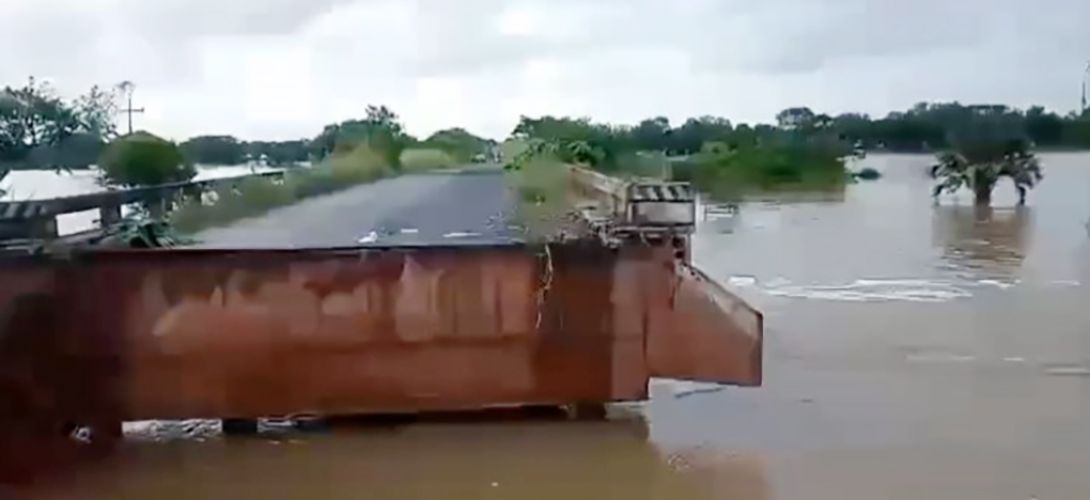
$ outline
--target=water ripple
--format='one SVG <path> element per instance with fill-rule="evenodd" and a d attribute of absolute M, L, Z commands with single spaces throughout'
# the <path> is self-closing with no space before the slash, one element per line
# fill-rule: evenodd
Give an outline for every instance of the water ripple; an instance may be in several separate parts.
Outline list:
<path fill-rule="evenodd" d="M 857 302 L 898 301 L 923 302 L 944 302 L 973 296 L 966 287 L 946 282 L 914 279 L 896 280 L 881 280 L 861 279 L 845 285 L 800 285 L 764 286 L 763 291 L 769 295 L 782 297 Z"/>

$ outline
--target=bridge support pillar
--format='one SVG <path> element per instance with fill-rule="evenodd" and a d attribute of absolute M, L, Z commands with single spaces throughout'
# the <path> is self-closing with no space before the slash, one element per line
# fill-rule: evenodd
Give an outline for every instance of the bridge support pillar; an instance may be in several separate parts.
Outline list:
<path fill-rule="evenodd" d="M 31 238 L 48 240 L 57 238 L 58 232 L 56 218 L 51 215 L 46 217 L 38 217 L 30 219 L 26 221 L 26 230 Z"/>
<path fill-rule="evenodd" d="M 122 218 L 120 205 L 107 205 L 99 208 L 99 215 L 100 225 L 103 229 L 120 222 Z"/>

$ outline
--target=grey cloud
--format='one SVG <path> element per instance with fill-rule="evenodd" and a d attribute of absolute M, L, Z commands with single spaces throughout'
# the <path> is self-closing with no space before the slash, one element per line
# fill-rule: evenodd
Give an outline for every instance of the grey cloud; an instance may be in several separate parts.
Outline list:
<path fill-rule="evenodd" d="M 1090 4 L 1076 0 L 1056 0 L 1033 4 L 1016 0 L 981 0 L 954 2 L 939 0 L 920 0 L 909 2 L 897 2 L 877 0 L 850 0 L 818 2 L 799 0 L 781 0 L 762 3 L 762 8 L 740 17 L 728 16 L 730 28 L 739 36 L 723 36 L 730 45 L 717 53 L 703 52 L 702 59 L 715 69 L 739 69 L 772 73 L 813 71 L 843 58 L 860 57 L 890 58 L 959 50 L 985 50 L 999 46 L 1028 45 L 1058 45 L 1041 55 L 1056 51 L 1059 45 L 1085 47 L 1089 38 L 1073 19 L 1085 19 L 1090 13 Z"/>
<path fill-rule="evenodd" d="M 473 0 L 466 2 L 446 2 L 442 0 L 423 0 L 421 4 L 420 52 L 416 60 L 418 72 L 424 75 L 460 74 L 500 69 L 518 65 L 532 59 L 546 57 L 577 57 L 622 48 L 655 48 L 672 45 L 679 36 L 691 30 L 692 16 L 714 2 L 707 0 L 684 2 L 680 7 L 653 0 L 619 0 L 508 2 L 501 0 Z M 528 7 L 546 15 L 542 32 L 528 34 L 501 34 L 496 26 L 504 7 Z"/>
<path fill-rule="evenodd" d="M 937 98 L 1033 100 L 1040 94 L 1045 104 L 1066 102 L 1090 48 L 1090 3 L 1085 0 L 762 0 L 295 0 L 0 0 L 5 29 L 0 32 L 0 46 L 6 47 L 0 83 L 19 83 L 29 75 L 55 78 L 61 90 L 84 91 L 88 85 L 132 78 L 151 97 L 171 102 L 162 122 L 188 129 L 205 121 L 218 101 L 241 101 L 259 110 L 263 93 L 252 91 L 280 71 L 303 71 L 311 78 L 301 91 L 314 93 L 310 121 L 330 120 L 352 114 L 365 103 L 381 101 L 409 108 L 418 94 L 447 95 L 443 82 L 474 89 L 465 95 L 474 105 L 443 107 L 443 99 L 432 97 L 413 111 L 418 117 L 446 113 L 441 120 L 495 124 L 521 113 L 521 107 L 606 116 L 715 113 L 770 117 L 778 107 L 799 102 L 840 107 L 864 104 L 872 113 L 905 101 Z M 500 33 L 497 18 L 510 8 L 524 8 L 539 29 L 527 34 Z M 295 67 L 254 70 L 255 61 L 274 61 L 281 48 L 294 54 Z M 225 112 L 215 125 L 243 130 L 258 126 Z M 536 60 L 547 60 L 548 83 L 538 81 Z M 464 108 L 479 110 L 466 119 Z"/>
<path fill-rule="evenodd" d="M 668 2 L 638 0 L 627 2 L 608 0 L 589 1 L 525 2 L 520 5 L 540 6 L 562 22 L 558 28 L 574 25 L 588 28 L 558 37 L 502 35 L 495 28 L 496 17 L 510 2 L 491 0 L 451 3 L 436 1 L 421 3 L 421 16 L 424 20 L 418 69 L 425 74 L 458 74 L 518 64 L 537 57 L 577 57 L 592 52 L 621 47 L 682 50 L 693 58 L 697 69 L 710 71 L 737 70 L 764 73 L 811 72 L 848 57 L 898 57 L 940 51 L 981 48 L 1017 40 L 1024 44 L 1053 44 L 1084 49 L 1088 37 L 1078 23 L 1090 17 L 1090 3 L 1079 0 L 1054 0 L 1032 4 L 1018 0 L 974 0 L 970 1 L 922 0 L 899 2 L 884 0 L 768 0 L 760 3 L 747 0 Z"/>
<path fill-rule="evenodd" d="M 76 74 L 87 69 L 79 62 L 94 60 L 94 44 L 102 34 L 97 22 L 89 18 L 95 12 L 77 8 L 69 9 L 55 3 L 43 2 L 40 6 L 16 5 L 3 7 L 4 27 L 0 32 L 0 46 L 4 47 L 4 60 L 0 67 L 0 76 L 5 84 L 24 81 L 27 77 L 35 73 L 41 76 Z"/>
<path fill-rule="evenodd" d="M 314 18 L 341 5 L 352 3 L 353 0 L 267 0 L 256 1 L 235 0 L 124 0 L 117 10 L 117 14 L 123 17 L 132 29 L 157 37 L 172 36 L 185 37 L 211 35 L 257 35 L 288 34 L 298 31 Z"/>

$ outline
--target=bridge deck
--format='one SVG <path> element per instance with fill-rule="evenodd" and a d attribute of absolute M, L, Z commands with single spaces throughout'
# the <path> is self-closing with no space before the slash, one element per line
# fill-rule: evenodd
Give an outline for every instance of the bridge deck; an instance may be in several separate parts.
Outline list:
<path fill-rule="evenodd" d="M 206 230 L 194 235 L 199 248 L 295 248 L 340 247 L 359 245 L 445 245 L 506 243 L 516 239 L 516 232 L 509 227 L 514 203 L 505 186 L 501 169 L 475 169 L 401 176 L 351 188 L 337 193 L 304 200 L 290 206 L 275 209 L 259 217 L 244 219 L 226 226 Z"/>

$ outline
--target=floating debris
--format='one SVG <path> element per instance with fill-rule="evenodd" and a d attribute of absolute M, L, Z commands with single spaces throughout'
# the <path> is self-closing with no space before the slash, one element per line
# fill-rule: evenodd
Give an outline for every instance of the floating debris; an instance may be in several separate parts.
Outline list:
<path fill-rule="evenodd" d="M 207 438 L 221 435 L 219 420 L 203 419 L 191 419 L 189 420 L 150 420 L 125 422 L 122 427 L 124 434 L 127 438 L 144 441 L 166 441 L 183 439 Z"/>
<path fill-rule="evenodd" d="M 753 286 L 757 284 L 757 278 L 752 276 L 742 276 L 730 276 L 728 279 L 728 285 L 738 287 L 744 287 Z"/>
<path fill-rule="evenodd" d="M 365 236 L 359 239 L 358 243 L 364 244 L 368 244 L 377 242 L 379 236 L 376 231 L 371 231 Z"/>
<path fill-rule="evenodd" d="M 451 232 L 443 235 L 444 238 L 470 238 L 483 236 L 479 233 L 473 232 Z"/>

